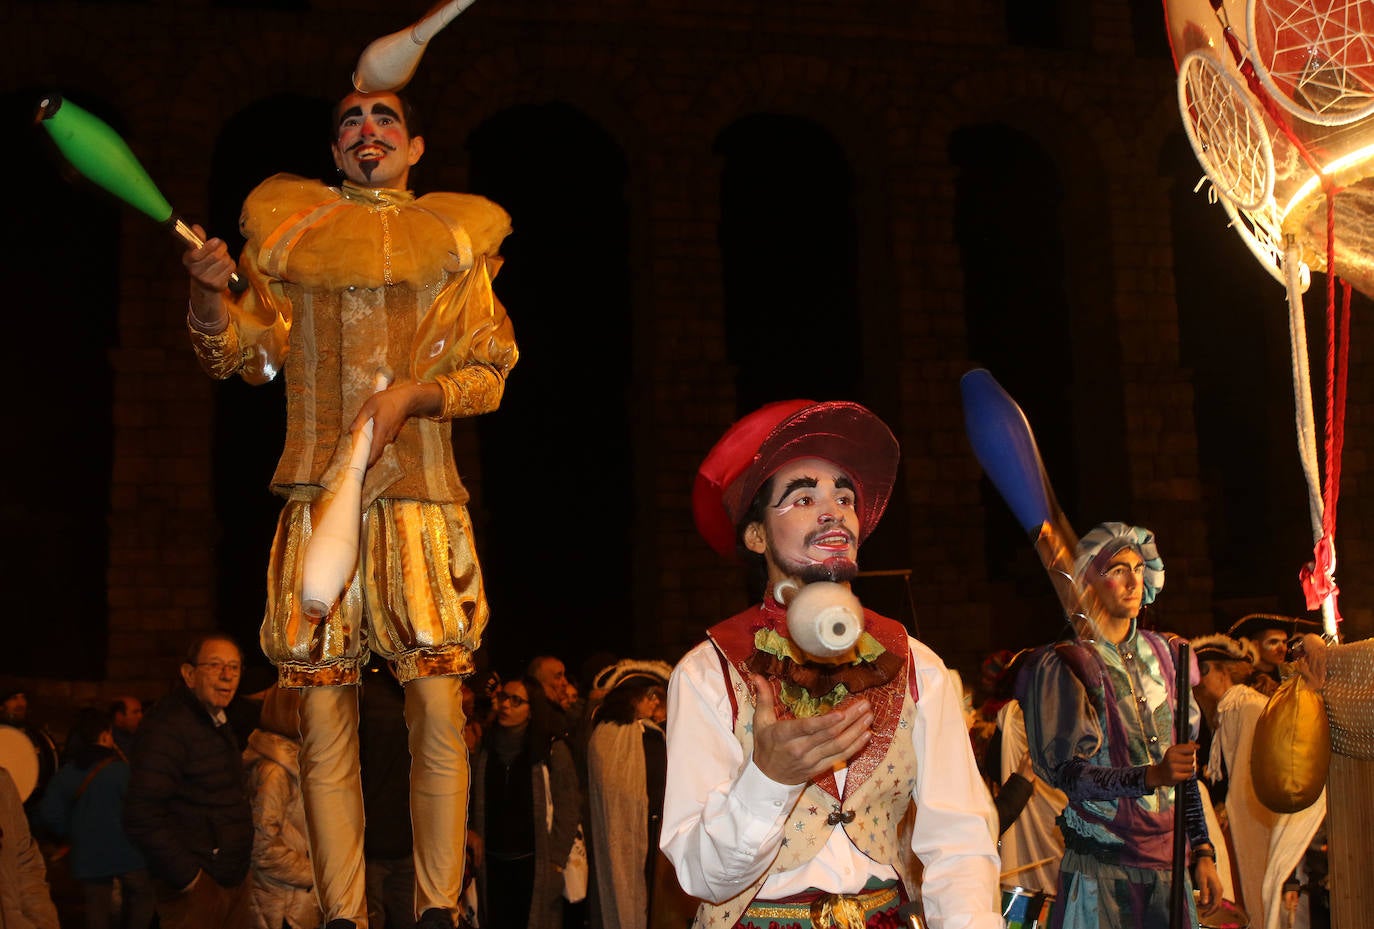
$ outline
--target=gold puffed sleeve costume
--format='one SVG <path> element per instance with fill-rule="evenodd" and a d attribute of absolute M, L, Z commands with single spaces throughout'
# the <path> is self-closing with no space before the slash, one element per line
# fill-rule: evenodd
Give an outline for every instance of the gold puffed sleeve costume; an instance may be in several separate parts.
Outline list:
<path fill-rule="evenodd" d="M 393 380 L 436 382 L 444 389 L 445 405 L 438 422 L 411 422 L 368 475 L 363 501 L 384 497 L 463 503 L 468 499 L 454 467 L 446 420 L 492 411 L 500 404 L 505 378 L 518 356 L 511 325 L 490 284 L 502 262 L 496 251 L 510 228 L 507 214 L 494 203 L 474 195 L 435 193 L 417 199 L 410 192 L 343 185 L 339 188 L 282 174 L 262 183 L 246 200 L 240 227 L 247 240 L 239 265 L 250 288 L 230 306 L 231 326 L 217 336 L 189 327 L 202 366 L 217 379 L 238 374 L 250 383 L 265 383 L 284 369 L 287 385 L 287 439 L 272 482 L 274 491 L 289 497 L 303 486 L 324 487 L 350 443 L 345 430 L 372 389 L 377 370 L 385 370 Z"/>
<path fill-rule="evenodd" d="M 454 911 L 461 883 L 468 776 L 462 733 L 460 676 L 469 672 L 489 614 L 465 504 L 468 498 L 454 464 L 448 420 L 495 410 L 518 354 L 511 325 L 492 288 L 510 218 L 499 206 L 479 196 L 364 188 L 346 182 L 340 187 L 280 174 L 257 187 L 245 201 L 240 227 L 247 240 L 237 268 L 249 286 L 240 297 L 224 296 L 230 325 L 213 335 L 188 319 L 193 348 L 208 374 L 264 383 L 282 373 L 286 379 L 287 435 L 271 488 L 287 499 L 272 545 L 261 644 L 285 687 L 302 687 L 302 780 L 317 888 L 329 920 L 339 918 L 366 926 L 355 688 L 370 651 L 388 659 L 405 687 L 412 764 L 411 799 L 415 846 L 417 915 L 432 906 Z M 379 372 L 395 384 L 410 380 L 440 385 L 445 402 L 434 419 L 410 419 L 365 476 L 358 568 L 337 604 L 321 621 L 312 621 L 300 609 L 300 571 L 311 528 L 311 507 L 348 458 L 351 422 L 374 388 Z"/>

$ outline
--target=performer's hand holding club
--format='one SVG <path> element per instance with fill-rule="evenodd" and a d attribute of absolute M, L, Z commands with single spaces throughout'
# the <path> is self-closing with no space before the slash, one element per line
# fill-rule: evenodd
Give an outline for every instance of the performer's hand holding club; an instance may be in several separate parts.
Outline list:
<path fill-rule="evenodd" d="M 206 239 L 204 230 L 196 224 L 192 229 L 204 241 L 201 246 L 188 249 L 182 256 L 182 261 L 192 279 L 191 296 L 191 313 L 194 321 L 202 330 L 213 333 L 223 330 L 227 324 L 228 318 L 222 304 L 222 294 L 227 287 L 235 271 L 235 263 L 225 242 L 217 238 Z"/>
<path fill-rule="evenodd" d="M 125 141 L 104 121 L 57 94 L 50 94 L 39 102 L 36 120 L 46 130 L 58 149 L 73 167 L 87 179 L 161 224 L 179 238 L 191 249 L 201 249 L 205 243 L 204 229 L 189 224 L 174 211 Z M 247 285 L 231 268 L 223 286 L 242 294 Z"/>

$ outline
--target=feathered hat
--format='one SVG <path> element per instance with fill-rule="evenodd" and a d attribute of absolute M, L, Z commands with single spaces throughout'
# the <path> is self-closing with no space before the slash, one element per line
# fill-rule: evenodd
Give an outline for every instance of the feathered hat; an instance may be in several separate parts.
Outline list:
<path fill-rule="evenodd" d="M 1200 636 L 1190 640 L 1191 649 L 1198 661 L 1231 661 L 1252 663 L 1253 659 L 1241 643 L 1227 635 L 1217 633 Z"/>
<path fill-rule="evenodd" d="M 1287 639 L 1303 631 L 1318 631 L 1322 628 L 1320 623 L 1309 620 L 1277 614 L 1261 613 L 1251 613 L 1241 618 L 1227 630 L 1227 634 L 1234 638 L 1244 638 L 1256 641 L 1262 632 L 1269 629 L 1276 629 L 1282 631 Z"/>
<path fill-rule="evenodd" d="M 666 686 L 672 671 L 672 666 L 661 660 L 648 660 L 623 659 L 597 673 L 592 682 L 593 689 L 603 692 L 608 692 L 625 683 L 639 679 Z"/>

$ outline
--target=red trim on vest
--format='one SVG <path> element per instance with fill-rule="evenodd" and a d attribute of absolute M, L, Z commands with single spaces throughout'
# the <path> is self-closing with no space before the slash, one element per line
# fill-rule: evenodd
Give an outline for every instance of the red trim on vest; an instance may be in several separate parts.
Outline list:
<path fill-rule="evenodd" d="M 897 732 L 905 692 L 909 690 L 914 703 L 918 698 L 912 656 L 905 627 L 897 622 L 865 609 L 864 614 L 865 631 L 890 652 L 905 658 L 906 682 L 899 676 L 885 684 L 865 691 L 863 695 L 870 703 L 874 712 L 873 737 L 861 752 L 850 761 L 845 788 L 846 795 L 856 791 L 868 778 L 886 755 Z M 738 707 L 725 665 L 727 660 L 746 681 L 750 678 L 747 663 L 755 651 L 755 632 L 766 627 L 785 637 L 787 633 L 785 608 L 770 597 L 762 603 L 746 610 L 710 628 L 706 633 L 717 649 L 732 705 L 731 730 L 737 725 Z M 779 700 L 780 682 L 776 679 L 769 679 L 774 692 L 776 712 L 779 718 L 792 718 L 791 711 Z M 833 773 L 828 773 L 814 782 L 839 800 L 839 791 Z"/>

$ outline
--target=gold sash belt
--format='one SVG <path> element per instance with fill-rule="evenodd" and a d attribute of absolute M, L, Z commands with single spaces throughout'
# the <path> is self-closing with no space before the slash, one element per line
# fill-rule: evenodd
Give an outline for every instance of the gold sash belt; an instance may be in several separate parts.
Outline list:
<path fill-rule="evenodd" d="M 746 909 L 743 920 L 809 921 L 813 929 L 865 929 L 868 912 L 885 908 L 900 900 L 896 884 L 853 895 L 819 894 L 814 900 L 790 903 L 782 902 L 756 902 Z"/>

